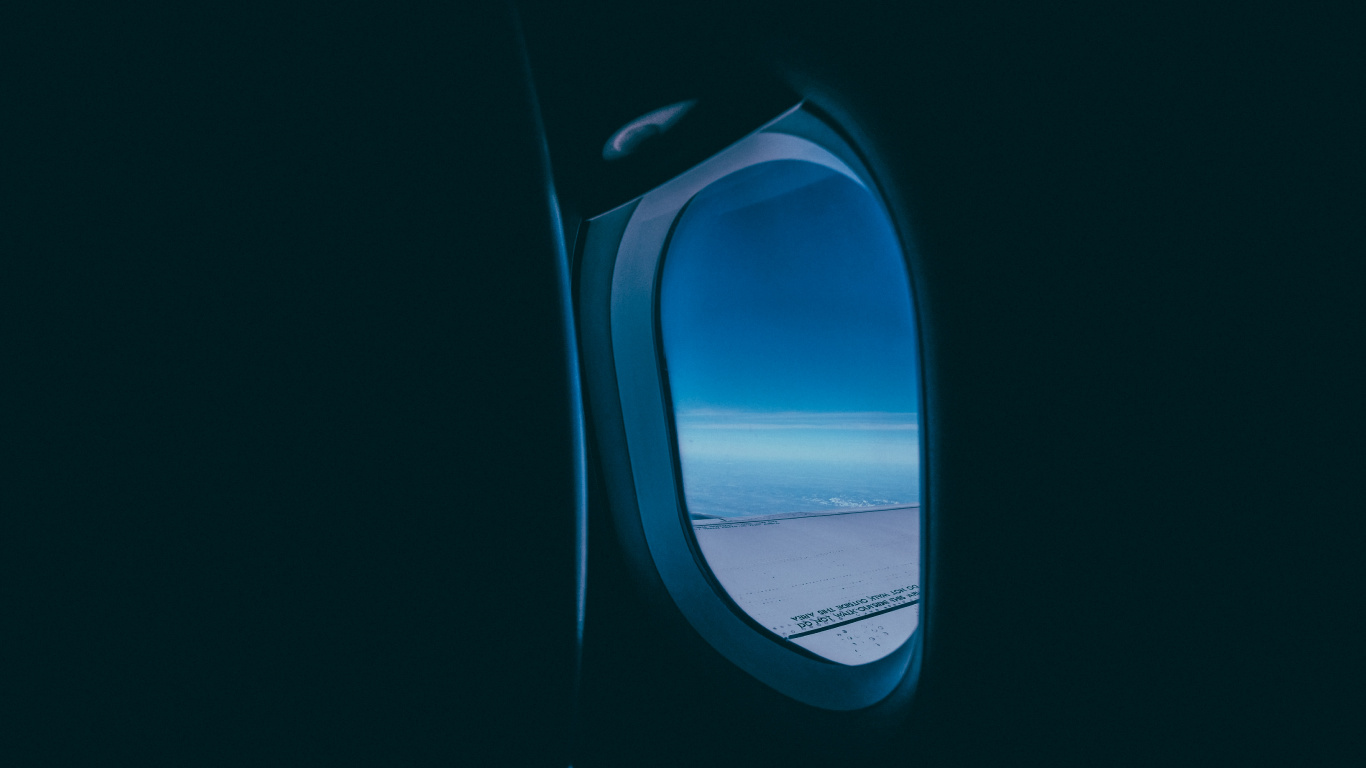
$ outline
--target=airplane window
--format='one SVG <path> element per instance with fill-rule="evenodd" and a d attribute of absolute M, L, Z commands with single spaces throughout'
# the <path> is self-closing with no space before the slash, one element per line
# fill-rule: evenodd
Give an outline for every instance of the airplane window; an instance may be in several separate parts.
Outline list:
<path fill-rule="evenodd" d="M 852 666 L 890 655 L 912 635 L 919 622 L 920 493 L 916 335 L 908 281 L 897 237 L 877 198 L 860 180 L 827 164 L 786 159 L 748 165 L 707 185 L 686 205 L 667 242 L 659 286 L 658 318 L 684 503 L 698 553 L 718 586 L 751 623 L 820 657 Z"/>

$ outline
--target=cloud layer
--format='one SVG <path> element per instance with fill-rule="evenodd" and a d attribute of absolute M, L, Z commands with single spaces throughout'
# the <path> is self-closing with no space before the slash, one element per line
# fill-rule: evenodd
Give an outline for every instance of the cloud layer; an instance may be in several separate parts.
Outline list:
<path fill-rule="evenodd" d="M 913 431 L 918 429 L 918 414 L 911 412 L 861 411 L 782 411 L 772 412 L 732 409 L 698 408 L 679 411 L 676 415 L 676 422 L 680 430 L 801 430 L 876 431 Z"/>

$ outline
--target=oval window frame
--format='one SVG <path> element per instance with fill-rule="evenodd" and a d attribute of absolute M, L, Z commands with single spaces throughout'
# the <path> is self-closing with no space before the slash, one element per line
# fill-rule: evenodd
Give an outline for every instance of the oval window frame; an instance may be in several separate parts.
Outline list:
<path fill-rule="evenodd" d="M 863 709 L 884 699 L 906 680 L 918 677 L 923 633 L 919 627 L 895 652 L 874 662 L 852 666 L 831 661 L 777 638 L 753 622 L 718 585 L 696 548 L 687 525 L 659 326 L 659 286 L 662 266 L 671 233 L 691 198 L 709 185 L 745 167 L 776 160 L 798 160 L 819 163 L 853 179 L 871 191 L 897 235 L 903 258 L 909 251 L 905 236 L 896 226 L 881 189 L 850 145 L 823 122 L 800 105 L 699 165 L 637 199 L 617 242 L 610 294 L 611 345 L 636 504 L 649 555 L 669 596 L 692 626 L 721 655 L 763 683 L 803 703 L 831 710 Z M 925 472 L 921 472 L 919 573 L 922 596 L 927 593 L 924 584 L 926 543 Z M 914 313 L 918 309 L 907 263 L 907 287 Z M 926 444 L 923 428 L 918 439 L 923 461 Z M 916 355 L 923 365 L 922 347 L 917 337 Z M 918 393 L 923 414 L 923 385 Z"/>

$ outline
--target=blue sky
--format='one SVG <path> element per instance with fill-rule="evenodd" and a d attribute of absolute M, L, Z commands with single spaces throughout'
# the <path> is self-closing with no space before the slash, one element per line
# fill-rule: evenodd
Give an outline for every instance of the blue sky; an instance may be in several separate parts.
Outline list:
<path fill-rule="evenodd" d="M 778 161 L 751 166 L 718 181 L 700 192 L 684 211 L 666 251 L 660 298 L 661 326 L 686 484 L 704 470 L 699 462 L 789 460 L 796 463 L 912 465 L 918 460 L 918 382 L 913 317 L 903 262 L 892 228 L 870 193 L 856 181 L 825 166 L 799 161 Z"/>
<path fill-rule="evenodd" d="M 724 408 L 747 411 L 915 412 L 917 380 L 913 320 L 904 267 L 893 231 L 871 194 L 854 180 L 822 165 L 797 161 L 779 161 L 750 166 L 707 187 L 690 202 L 672 236 L 665 259 L 661 293 L 661 322 L 673 400 L 680 412 L 698 408 Z"/>

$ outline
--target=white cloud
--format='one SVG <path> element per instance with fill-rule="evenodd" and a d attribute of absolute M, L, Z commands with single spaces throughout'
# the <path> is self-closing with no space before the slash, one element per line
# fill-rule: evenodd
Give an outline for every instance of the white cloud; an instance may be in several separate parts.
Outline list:
<path fill-rule="evenodd" d="M 697 408 L 678 412 L 676 422 L 681 430 L 835 430 L 858 431 L 912 431 L 918 429 L 918 414 L 911 412 L 860 411 L 785 411 L 771 412 L 731 409 Z"/>

